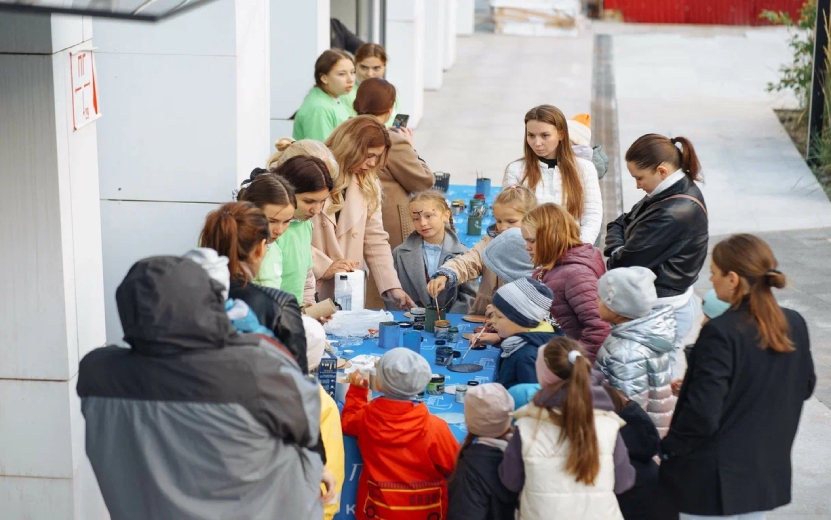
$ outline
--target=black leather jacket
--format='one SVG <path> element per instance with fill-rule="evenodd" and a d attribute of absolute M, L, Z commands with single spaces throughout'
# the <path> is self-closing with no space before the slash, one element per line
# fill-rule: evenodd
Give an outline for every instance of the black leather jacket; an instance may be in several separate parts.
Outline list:
<path fill-rule="evenodd" d="M 653 198 L 646 196 L 629 211 L 608 224 L 604 253 L 608 258 L 606 266 L 610 269 L 621 267 L 640 266 L 651 269 L 656 275 L 655 285 L 658 297 L 670 297 L 682 294 L 694 284 L 707 257 L 709 236 L 707 214 L 697 203 L 686 198 L 669 198 L 681 194 L 696 198 L 704 206 L 703 196 L 696 183 L 686 176 Z"/>

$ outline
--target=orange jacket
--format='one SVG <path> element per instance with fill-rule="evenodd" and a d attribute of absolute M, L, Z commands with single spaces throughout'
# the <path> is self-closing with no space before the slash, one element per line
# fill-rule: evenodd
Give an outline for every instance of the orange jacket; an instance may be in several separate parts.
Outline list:
<path fill-rule="evenodd" d="M 459 445 L 446 423 L 441 419 L 431 415 L 425 404 L 382 398 L 367 402 L 368 390 L 350 386 L 342 415 L 342 433 L 356 437 L 364 463 L 358 486 L 356 513 L 356 519 L 382 518 L 386 520 L 419 520 L 428 518 L 447 519 L 447 478 L 454 471 Z"/>

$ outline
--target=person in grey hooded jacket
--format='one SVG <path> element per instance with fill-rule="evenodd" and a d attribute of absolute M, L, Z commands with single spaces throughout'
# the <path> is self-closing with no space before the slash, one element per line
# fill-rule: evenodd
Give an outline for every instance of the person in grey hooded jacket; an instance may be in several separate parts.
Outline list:
<path fill-rule="evenodd" d="M 658 299 L 654 285 L 655 275 L 651 270 L 641 267 L 611 269 L 601 277 L 598 283 L 600 317 L 611 324 L 611 332 L 598 352 L 597 367 L 608 379 L 609 383 L 645 409 L 662 437 L 668 432 L 676 400 L 671 388 L 671 366 L 670 352 L 675 341 L 676 329 L 675 315 L 671 306 L 653 307 Z"/>
<path fill-rule="evenodd" d="M 323 516 L 319 492 L 324 463 L 315 448 L 319 445 L 320 396 L 317 384 L 302 373 L 296 361 L 284 346 L 263 336 L 236 334 L 225 312 L 222 284 L 210 279 L 206 271 L 190 259 L 166 256 L 143 259 L 132 267 L 115 294 L 126 341 L 132 348 L 109 346 L 92 350 L 80 363 L 77 389 L 86 421 L 86 450 L 112 520 L 155 519 L 200 520 L 240 518 L 318 520 Z"/>

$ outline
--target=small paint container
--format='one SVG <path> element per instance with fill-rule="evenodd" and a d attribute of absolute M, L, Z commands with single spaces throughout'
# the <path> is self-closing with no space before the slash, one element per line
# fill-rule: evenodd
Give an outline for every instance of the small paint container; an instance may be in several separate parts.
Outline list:
<path fill-rule="evenodd" d="M 435 323 L 435 327 L 434 332 L 436 339 L 450 340 L 449 336 L 450 322 L 446 320 L 437 320 Z"/>
<path fill-rule="evenodd" d="M 460 384 L 456 386 L 455 395 L 455 401 L 458 403 L 463 403 L 465 399 L 466 393 L 469 386 Z"/>
<path fill-rule="evenodd" d="M 426 389 L 426 393 L 430 395 L 440 395 L 444 393 L 445 383 L 445 375 L 441 374 L 432 374 L 431 380 L 428 384 Z"/>
<path fill-rule="evenodd" d="M 460 340 L 460 336 L 458 327 L 452 326 L 448 328 L 448 342 L 452 344 L 456 343 Z"/>
<path fill-rule="evenodd" d="M 414 325 L 419 324 L 423 325 L 425 322 L 426 309 L 419 307 L 411 308 L 410 313 L 411 316 L 410 320 Z"/>
<path fill-rule="evenodd" d="M 439 366 L 448 366 L 452 364 L 453 356 L 453 348 L 448 346 L 443 345 L 439 346 L 437 341 L 436 351 L 436 355 L 435 364 Z"/>

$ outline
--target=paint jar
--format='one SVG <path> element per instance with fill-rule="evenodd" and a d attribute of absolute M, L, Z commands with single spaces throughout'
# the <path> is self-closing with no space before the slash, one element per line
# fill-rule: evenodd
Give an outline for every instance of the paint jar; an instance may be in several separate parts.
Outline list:
<path fill-rule="evenodd" d="M 434 333 L 435 329 L 434 330 L 436 320 L 438 319 L 438 314 L 436 308 L 428 306 L 425 310 L 425 328 L 426 332 L 430 333 Z"/>
<path fill-rule="evenodd" d="M 455 402 L 459 403 L 463 403 L 465 399 L 466 393 L 468 389 L 467 385 L 463 385 L 459 384 L 460 385 L 456 385 L 455 396 Z"/>
<path fill-rule="evenodd" d="M 475 216 L 471 215 L 467 221 L 467 235 L 472 236 L 482 236 L 482 226 L 483 216 Z"/>
<path fill-rule="evenodd" d="M 464 210 L 464 204 L 454 203 L 451 206 L 451 213 L 453 216 L 457 216 L 461 214 Z"/>
<path fill-rule="evenodd" d="M 457 343 L 460 339 L 460 335 L 458 327 L 452 326 L 448 328 L 448 342 L 452 344 Z"/>
<path fill-rule="evenodd" d="M 449 336 L 450 322 L 446 320 L 437 320 L 434 325 L 434 333 L 436 339 L 440 339 L 449 340 Z"/>
<path fill-rule="evenodd" d="M 430 395 L 441 395 L 444 393 L 445 383 L 445 375 L 441 374 L 432 374 L 431 379 L 427 386 L 426 393 Z"/>
<path fill-rule="evenodd" d="M 398 322 L 381 322 L 379 328 L 379 347 L 385 349 L 392 349 L 399 346 L 400 332 L 400 328 Z"/>
<path fill-rule="evenodd" d="M 478 178 L 476 181 L 475 194 L 483 194 L 486 198 L 490 198 L 491 183 L 491 179 L 487 178 Z"/>
<path fill-rule="evenodd" d="M 448 366 L 452 364 L 453 358 L 453 348 L 445 345 L 443 340 L 441 345 L 439 345 L 439 341 L 436 342 L 436 353 L 435 364 L 439 366 Z"/>
<path fill-rule="evenodd" d="M 411 316 L 410 321 L 414 324 L 424 324 L 425 320 L 425 309 L 420 307 L 411 308 L 410 313 Z"/>

